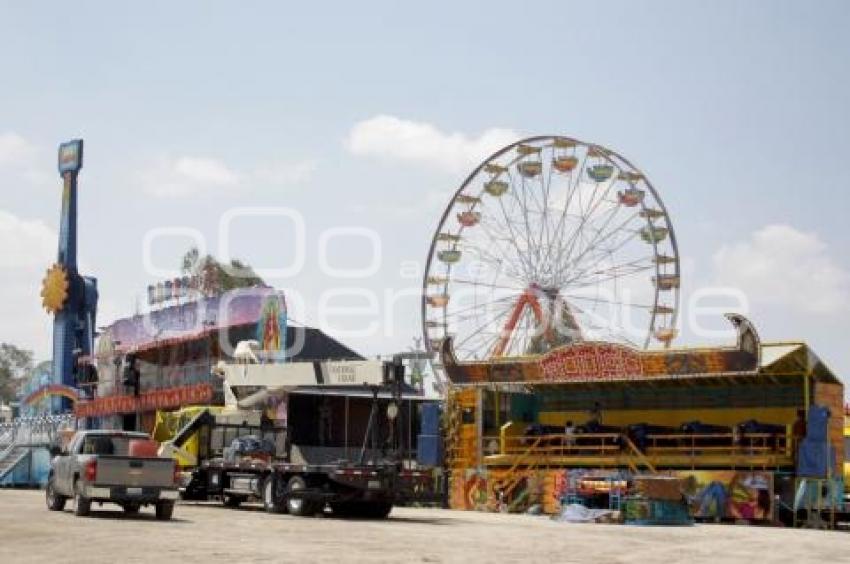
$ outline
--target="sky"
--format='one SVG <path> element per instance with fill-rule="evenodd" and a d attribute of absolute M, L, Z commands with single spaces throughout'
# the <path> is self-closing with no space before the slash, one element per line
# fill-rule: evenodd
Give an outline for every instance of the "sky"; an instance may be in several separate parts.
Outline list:
<path fill-rule="evenodd" d="M 168 274 L 195 237 L 213 254 L 229 254 L 272 272 L 269 281 L 291 294 L 294 319 L 325 328 L 355 349 L 370 355 L 407 349 L 420 332 L 419 288 L 430 241 L 444 207 L 465 176 L 492 151 L 524 136 L 557 133 L 604 145 L 624 155 L 651 179 L 669 211 L 682 256 L 684 305 L 701 287 L 737 288 L 746 296 L 746 311 L 765 340 L 805 340 L 840 377 L 850 374 L 850 238 L 846 229 L 850 200 L 845 166 L 850 145 L 850 3 L 839 1 L 660 2 L 408 3 L 149 2 L 133 5 L 112 2 L 40 3 L 0 1 L 0 338 L 48 355 L 51 321 L 40 307 L 39 282 L 55 257 L 61 184 L 55 169 L 55 149 L 60 141 L 82 136 L 87 144 L 79 194 L 81 271 L 99 278 L 100 325 L 144 307 L 145 286 Z M 349 294 L 344 305 L 362 307 L 364 314 L 339 320 L 321 313 L 339 288 L 359 288 L 363 300 Z M 685 330 L 680 345 L 730 343 L 728 333 L 708 340 Z M 360 271 L 342 279 L 332 270 Z"/>

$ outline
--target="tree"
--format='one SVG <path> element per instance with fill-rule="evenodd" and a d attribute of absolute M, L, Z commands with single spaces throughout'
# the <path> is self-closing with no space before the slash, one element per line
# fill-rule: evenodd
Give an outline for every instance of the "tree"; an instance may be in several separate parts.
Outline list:
<path fill-rule="evenodd" d="M 14 399 L 20 387 L 22 379 L 25 376 L 33 369 L 33 352 L 21 349 L 9 343 L 0 343 L 0 401 L 4 402 L 8 402 Z"/>
<path fill-rule="evenodd" d="M 229 264 L 221 263 L 212 256 L 208 254 L 202 257 L 196 247 L 192 247 L 184 255 L 181 262 L 181 269 L 184 275 L 197 276 L 200 282 L 200 290 L 206 295 L 217 295 L 236 288 L 264 287 L 268 286 L 264 280 L 256 274 L 250 266 L 237 259 L 232 259 Z"/>

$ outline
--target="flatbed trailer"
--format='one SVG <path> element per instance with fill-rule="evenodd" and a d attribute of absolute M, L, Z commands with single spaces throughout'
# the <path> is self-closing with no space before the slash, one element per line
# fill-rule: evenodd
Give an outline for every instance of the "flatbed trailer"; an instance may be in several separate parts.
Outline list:
<path fill-rule="evenodd" d="M 330 509 L 336 515 L 350 517 L 385 518 L 390 512 L 393 504 L 420 500 L 433 502 L 433 475 L 430 469 L 413 469 L 403 461 L 395 444 L 386 445 L 379 437 L 379 391 L 390 392 L 397 413 L 404 368 L 398 363 L 349 363 L 330 363 L 328 374 L 357 374 L 346 383 L 350 389 L 367 389 L 371 391 L 371 410 L 361 447 L 331 460 L 311 460 L 302 456 L 295 457 L 289 428 L 263 422 L 259 417 L 249 417 L 257 403 L 256 398 L 263 399 L 273 387 L 266 382 L 304 382 L 306 367 L 297 363 L 275 367 L 268 365 L 230 367 L 227 380 L 236 397 L 239 391 L 233 382 L 246 386 L 251 395 L 237 405 L 244 411 L 214 414 L 208 411 L 200 413 L 181 430 L 170 443 L 177 448 L 191 435 L 199 432 L 205 447 L 196 467 L 181 488 L 182 498 L 199 500 L 218 498 L 227 506 L 235 507 L 246 501 L 261 501 L 268 512 L 307 516 Z M 237 438 L 251 436 L 275 447 L 273 452 L 238 457 L 223 448 Z M 396 429 L 389 435 L 398 438 L 403 435 Z M 313 369 L 312 364 L 306 377 L 309 382 Z"/>
<path fill-rule="evenodd" d="M 360 517 L 383 518 L 389 514 L 393 504 L 417 499 L 419 493 L 430 490 L 431 474 L 424 471 L 399 469 L 396 464 L 357 464 L 344 461 L 332 464 L 298 464 L 282 462 L 267 463 L 255 461 L 228 462 L 222 459 L 212 459 L 203 463 L 193 474 L 193 483 L 190 489 L 196 498 L 202 491 L 205 498 L 220 497 L 227 506 L 235 507 L 246 501 L 260 501 L 269 513 L 287 513 L 298 516 L 310 516 L 330 508 L 335 515 Z"/>

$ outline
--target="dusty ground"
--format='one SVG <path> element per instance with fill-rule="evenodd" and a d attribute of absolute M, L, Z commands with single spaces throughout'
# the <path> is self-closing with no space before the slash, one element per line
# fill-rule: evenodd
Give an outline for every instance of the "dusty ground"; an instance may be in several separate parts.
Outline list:
<path fill-rule="evenodd" d="M 328 517 L 308 519 L 266 514 L 257 508 L 227 509 L 215 504 L 179 504 L 172 522 L 155 521 L 151 507 L 132 519 L 124 517 L 119 508 L 111 506 L 98 507 L 91 518 L 75 518 L 68 505 L 64 513 L 47 512 L 40 491 L 0 490 L 0 562 L 216 562 L 228 560 L 232 562 L 515 562 L 689 562 L 820 562 L 825 564 L 850 561 L 850 533 L 714 525 L 703 525 L 685 528 L 650 528 L 609 525 L 580 525 L 556 523 L 544 517 L 460 512 L 432 509 L 396 508 L 386 522 L 348 521 Z"/>

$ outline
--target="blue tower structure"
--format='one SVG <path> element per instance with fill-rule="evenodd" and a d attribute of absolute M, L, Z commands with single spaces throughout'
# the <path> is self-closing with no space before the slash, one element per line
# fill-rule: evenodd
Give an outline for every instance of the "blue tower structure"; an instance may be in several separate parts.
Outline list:
<path fill-rule="evenodd" d="M 57 262 L 48 271 L 43 283 L 42 295 L 44 308 L 54 315 L 52 352 L 53 360 L 52 383 L 76 387 L 81 379 L 78 375 L 77 358 L 82 355 L 90 355 L 94 347 L 98 293 L 96 278 L 79 275 L 77 264 L 77 176 L 82 167 L 83 151 L 83 141 L 79 139 L 59 145 L 58 169 L 63 181 L 63 189 Z M 68 398 L 53 397 L 50 410 L 54 413 L 68 412 L 71 407 Z"/>

